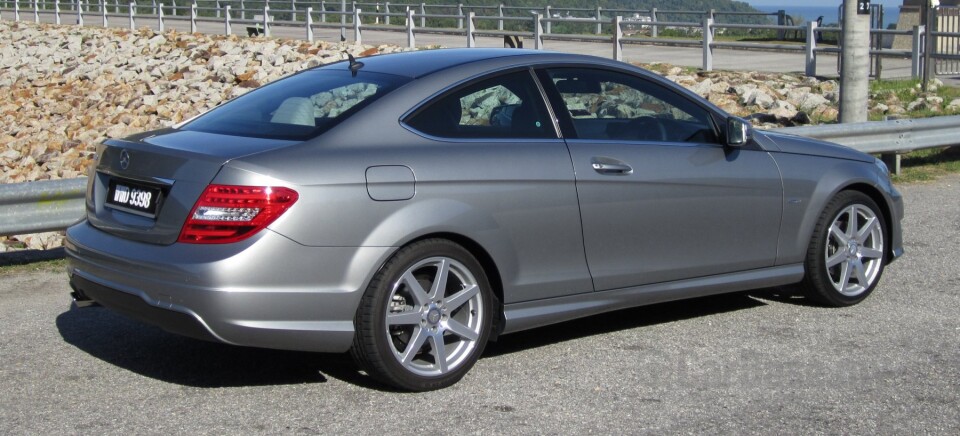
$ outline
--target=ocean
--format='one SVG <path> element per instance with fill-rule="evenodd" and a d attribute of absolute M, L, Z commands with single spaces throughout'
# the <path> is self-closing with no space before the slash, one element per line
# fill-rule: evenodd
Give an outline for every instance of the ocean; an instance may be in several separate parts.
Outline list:
<path fill-rule="evenodd" d="M 756 9 L 765 12 L 776 12 L 781 9 L 785 10 L 787 14 L 793 17 L 801 17 L 803 18 L 795 23 L 800 25 L 802 22 L 815 20 L 820 16 L 824 17 L 823 24 L 839 23 L 839 5 L 822 7 L 812 6 L 797 6 L 789 5 L 787 6 L 752 6 Z M 895 6 L 885 6 L 883 10 L 884 14 L 883 20 L 884 22 L 883 28 L 887 28 L 889 24 L 896 24 L 899 13 L 899 7 Z"/>

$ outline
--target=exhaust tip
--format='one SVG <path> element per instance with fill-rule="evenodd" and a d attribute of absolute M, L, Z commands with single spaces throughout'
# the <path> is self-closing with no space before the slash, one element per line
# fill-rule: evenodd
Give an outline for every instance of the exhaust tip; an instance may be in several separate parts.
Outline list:
<path fill-rule="evenodd" d="M 76 307 L 80 308 L 84 308 L 96 305 L 99 305 L 93 300 L 86 296 L 71 283 L 73 290 L 70 294 L 73 299 L 73 303 Z"/>

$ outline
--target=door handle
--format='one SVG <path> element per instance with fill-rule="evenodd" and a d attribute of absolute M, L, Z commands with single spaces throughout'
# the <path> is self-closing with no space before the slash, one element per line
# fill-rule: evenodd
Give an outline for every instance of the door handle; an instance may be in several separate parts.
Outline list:
<path fill-rule="evenodd" d="M 624 162 L 614 159 L 602 157 L 595 157 L 591 159 L 591 167 L 598 173 L 612 175 L 627 175 L 632 174 L 633 168 Z"/>

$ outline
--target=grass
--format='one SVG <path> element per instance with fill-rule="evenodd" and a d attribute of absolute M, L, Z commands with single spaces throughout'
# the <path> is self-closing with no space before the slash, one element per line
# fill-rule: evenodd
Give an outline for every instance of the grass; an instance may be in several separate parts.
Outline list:
<path fill-rule="evenodd" d="M 933 181 L 946 174 L 960 173 L 960 147 L 949 147 L 919 150 L 912 152 L 901 157 L 901 175 L 892 175 L 892 180 L 896 183 L 912 183 Z"/>
<path fill-rule="evenodd" d="M 901 156 L 901 174 L 892 176 L 893 181 L 897 183 L 908 183 L 932 181 L 946 174 L 960 173 L 960 147 L 947 147 L 919 150 Z M 919 79 L 906 79 L 902 80 L 871 80 L 869 91 L 873 101 L 884 101 L 887 96 L 896 96 L 904 107 L 923 94 L 921 88 Z M 927 93 L 941 97 L 943 102 L 939 111 L 924 109 L 909 111 L 903 114 L 903 118 L 924 118 L 959 114 L 958 110 L 946 110 L 946 106 L 955 99 L 960 98 L 960 87 L 948 86 L 940 86 L 935 90 Z M 869 116 L 870 120 L 879 121 L 884 119 L 884 114 L 872 113 Z"/>
<path fill-rule="evenodd" d="M 869 88 L 870 100 L 884 102 L 888 96 L 895 96 L 904 107 L 924 94 L 921 90 L 921 83 L 919 79 L 905 79 L 901 80 L 874 80 L 870 82 Z M 960 87 L 948 86 L 940 86 L 934 91 L 928 91 L 929 96 L 938 96 L 944 100 L 939 111 L 934 111 L 927 108 L 909 111 L 901 115 L 905 118 L 923 118 L 958 114 L 960 111 L 945 109 L 950 102 L 960 97 Z M 876 113 L 870 113 L 868 118 L 872 121 L 879 121 L 884 119 L 884 114 Z"/>
<path fill-rule="evenodd" d="M 0 266 L 0 277 L 6 277 L 36 272 L 65 272 L 67 263 L 65 259 L 54 259 L 56 260 L 35 261 L 26 261 L 26 263 Z"/>

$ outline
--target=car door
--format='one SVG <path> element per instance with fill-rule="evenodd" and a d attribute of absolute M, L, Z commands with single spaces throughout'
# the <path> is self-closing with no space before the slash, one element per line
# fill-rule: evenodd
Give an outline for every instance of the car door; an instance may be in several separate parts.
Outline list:
<path fill-rule="evenodd" d="M 404 119 L 404 125 L 434 141 L 426 153 L 404 152 L 404 158 L 416 177 L 416 201 L 434 204 L 439 215 L 451 214 L 454 227 L 443 227 L 432 230 L 464 235 L 482 246 L 496 263 L 503 282 L 503 302 L 507 304 L 589 292 L 593 289 L 584 254 L 575 180 L 566 145 L 558 135 L 532 71 L 523 69 L 479 78 L 446 91 Z"/>
<path fill-rule="evenodd" d="M 721 274 L 774 266 L 782 205 L 781 179 L 775 163 L 766 151 L 752 147 L 724 147 L 711 112 L 693 99 L 651 79 L 625 72 L 590 68 L 555 68 L 539 72 L 561 122 L 574 165 L 582 220 L 585 251 L 596 291 Z"/>

